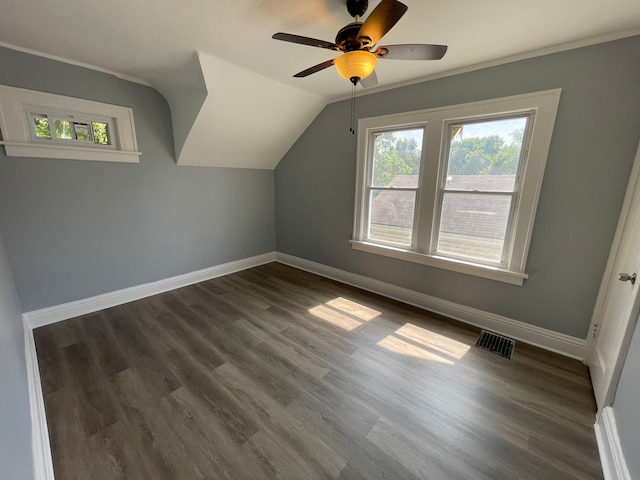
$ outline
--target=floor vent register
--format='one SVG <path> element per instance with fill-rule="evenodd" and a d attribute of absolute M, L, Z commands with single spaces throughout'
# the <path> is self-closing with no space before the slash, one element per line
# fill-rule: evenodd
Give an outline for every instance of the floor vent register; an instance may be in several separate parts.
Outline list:
<path fill-rule="evenodd" d="M 506 358 L 511 359 L 515 345 L 515 340 L 488 331 L 482 330 L 476 344 L 476 346 Z"/>

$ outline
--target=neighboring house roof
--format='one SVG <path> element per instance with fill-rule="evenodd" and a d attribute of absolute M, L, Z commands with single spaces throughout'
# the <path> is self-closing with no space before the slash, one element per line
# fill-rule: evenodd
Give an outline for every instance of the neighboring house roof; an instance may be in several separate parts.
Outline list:
<path fill-rule="evenodd" d="M 491 195 L 483 193 L 447 193 L 444 198 L 441 225 L 441 230 L 448 233 L 498 239 L 503 239 L 511 205 L 511 197 L 506 195 Z M 373 224 L 408 228 L 412 226 L 415 193 L 410 191 L 383 190 L 373 200 L 371 208 L 371 220 Z M 457 175 L 448 177 L 447 185 L 450 189 L 474 192 L 506 192 L 511 191 L 515 180 L 515 175 Z M 388 185 L 392 187 L 401 188 L 415 187 L 417 180 L 417 175 L 398 175 Z"/>
<path fill-rule="evenodd" d="M 409 191 L 403 191 L 385 190 L 379 192 L 373 200 L 371 208 L 371 222 L 375 224 L 410 228 L 413 223 L 413 216 L 415 200 L 415 192 Z M 390 187 L 401 188 L 416 188 L 418 181 L 418 175 L 397 175 L 389 184 Z"/>

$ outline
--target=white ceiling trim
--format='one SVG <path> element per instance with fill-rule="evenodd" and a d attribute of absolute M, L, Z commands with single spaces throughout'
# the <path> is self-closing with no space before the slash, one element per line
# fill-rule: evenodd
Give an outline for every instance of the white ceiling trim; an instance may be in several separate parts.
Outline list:
<path fill-rule="evenodd" d="M 57 56 L 22 47 L 8 43 L 0 41 L 0 47 L 3 47 L 17 51 L 41 57 L 60 62 L 69 64 L 112 75 L 118 78 L 147 86 L 152 86 L 150 83 L 134 76 L 129 75 L 86 63 L 72 60 L 67 58 Z"/>

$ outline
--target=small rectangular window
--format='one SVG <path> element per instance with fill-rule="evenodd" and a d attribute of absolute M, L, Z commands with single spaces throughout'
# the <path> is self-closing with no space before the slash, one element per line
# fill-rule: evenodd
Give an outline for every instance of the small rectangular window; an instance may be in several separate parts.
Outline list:
<path fill-rule="evenodd" d="M 34 115 L 33 118 L 36 137 L 41 138 L 51 138 L 51 134 L 49 125 L 49 121 L 46 115 Z"/>
<path fill-rule="evenodd" d="M 55 128 L 55 132 L 56 138 L 63 139 L 72 139 L 71 132 L 70 122 L 66 120 L 60 120 L 56 119 L 54 122 Z"/>
<path fill-rule="evenodd" d="M 92 122 L 92 128 L 94 140 L 95 143 L 101 145 L 111 145 L 109 134 L 108 124 L 103 122 L 96 122 Z"/>
<path fill-rule="evenodd" d="M 88 124 L 86 123 L 81 123 L 73 122 L 73 128 L 76 140 L 83 141 L 91 141 L 91 136 Z"/>

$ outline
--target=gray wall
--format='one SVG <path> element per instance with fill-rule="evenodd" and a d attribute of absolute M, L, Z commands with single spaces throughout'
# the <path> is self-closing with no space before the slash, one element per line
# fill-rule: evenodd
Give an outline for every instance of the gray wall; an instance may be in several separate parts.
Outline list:
<path fill-rule="evenodd" d="M 640 438 L 640 322 L 637 322 L 630 349 L 627 355 L 619 383 L 616 391 L 613 408 L 621 444 L 627 465 L 632 478 L 640 480 L 640 458 L 639 454 Z"/>
<path fill-rule="evenodd" d="M 20 305 L 13 281 L 12 274 L 3 244 L 2 236 L 0 235 L 0 400 L 0 477 L 4 479 L 33 479 L 33 472 L 31 438 L 31 424 L 26 367 L 24 333 Z"/>
<path fill-rule="evenodd" d="M 274 172 L 265 170 L 179 167 L 175 164 L 170 112 L 165 100 L 155 89 L 122 80 L 110 75 L 6 49 L 0 47 L 0 84 L 38 90 L 133 107 L 141 164 L 134 164 L 8 157 L 0 150 L 0 226 L 23 310 L 29 311 L 162 279 L 204 268 L 273 251 L 275 247 L 274 208 Z"/>
<path fill-rule="evenodd" d="M 357 116 L 364 117 L 423 109 L 556 88 L 563 88 L 526 269 L 531 277 L 520 287 L 352 250 L 348 242 L 352 233 L 356 152 L 356 138 L 348 133 L 349 103 L 345 101 L 328 105 L 286 155 L 276 169 L 276 226 L 278 251 L 376 279 L 576 337 L 585 337 L 615 228 L 640 133 L 640 36 L 471 72 L 365 96 L 357 99 Z"/>

